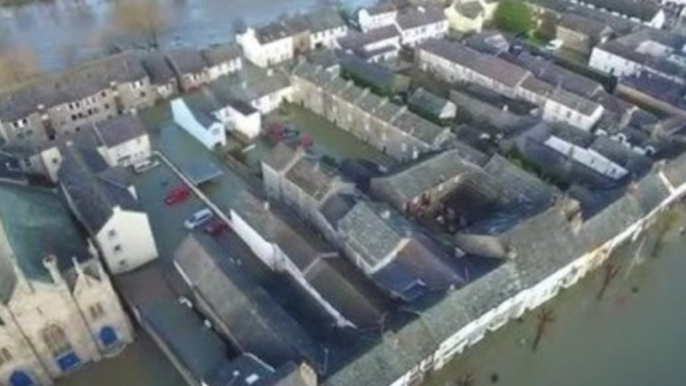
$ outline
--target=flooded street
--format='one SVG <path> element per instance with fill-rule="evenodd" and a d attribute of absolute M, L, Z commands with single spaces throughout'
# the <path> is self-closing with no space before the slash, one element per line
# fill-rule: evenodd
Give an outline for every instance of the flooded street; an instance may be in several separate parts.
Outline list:
<path fill-rule="evenodd" d="M 621 269 L 600 301 L 596 299 L 604 278 L 602 270 L 593 274 L 545 305 L 555 319 L 549 324 L 536 352 L 531 350 L 541 310 L 528 314 L 521 322 L 514 322 L 491 335 L 424 381 L 426 386 L 460 386 L 458 380 L 472 378 L 472 382 L 461 386 L 504 385 L 509 386 L 683 386 L 686 382 L 686 302 L 683 297 L 686 292 L 686 237 L 669 233 L 656 256 L 647 258 L 644 263 L 629 270 L 630 262 L 638 247 L 633 244 L 617 251 L 614 258 Z M 114 0 L 57 0 L 13 9 L 0 9 L 0 51 L 29 46 L 44 71 L 55 71 L 105 53 L 104 38 Z M 233 20 L 243 19 L 249 23 L 262 23 L 283 13 L 310 9 L 330 2 L 326 0 L 158 0 L 164 3 L 168 12 L 168 27 L 159 35 L 162 48 L 186 45 L 200 46 L 230 40 Z M 57 386 L 181 386 L 186 383 L 147 335 L 139 334 L 137 341 L 118 357 L 90 365 L 56 382 Z M 315 150 L 324 149 L 338 161 L 354 157 L 384 163 L 384 158 L 323 121 L 294 108 L 287 118 L 314 140 Z M 173 161 L 181 164 L 194 161 L 190 149 L 200 145 L 186 143 L 187 138 L 169 131 L 160 131 L 154 139 Z M 222 194 L 230 184 L 234 192 L 247 184 L 239 176 L 227 170 L 224 177 L 206 193 L 227 209 L 235 196 Z M 180 240 L 185 233 L 179 225 L 197 207 L 189 207 L 177 214 L 176 229 L 155 219 L 153 225 L 157 238 Z M 159 195 L 142 198 L 146 205 L 163 207 Z M 166 242 L 159 252 L 168 258 L 176 245 Z M 352 7 L 372 3 L 374 0 L 345 0 L 345 4 Z M 686 223 L 686 217 L 681 216 L 680 224 Z M 218 164 L 222 161 L 217 155 L 214 159 Z M 155 190 L 167 189 L 156 185 Z"/>
<path fill-rule="evenodd" d="M 643 264 L 628 271 L 629 263 L 637 248 L 635 244 L 617 252 L 613 258 L 622 269 L 609 287 L 601 301 L 595 300 L 602 285 L 604 273 L 602 268 L 569 290 L 563 292 L 545 307 L 553 312 L 555 321 L 550 323 L 537 351 L 531 349 L 541 310 L 528 314 L 523 322 L 514 322 L 489 336 L 480 343 L 427 380 L 426 386 L 456 386 L 459 379 L 470 374 L 474 377 L 473 386 L 497 384 L 511 386 L 642 386 L 649 385 L 672 386 L 684 385 L 686 349 L 686 302 L 684 298 L 686 283 L 683 276 L 686 271 L 686 238 L 672 234 L 655 258 L 647 258 Z"/>
<path fill-rule="evenodd" d="M 56 0 L 48 3 L 37 2 L 20 8 L 0 8 L 0 49 L 11 47 L 26 47 L 30 49 L 44 71 L 54 71 L 103 53 L 105 39 L 111 31 L 110 22 L 114 0 Z M 239 18 L 250 24 L 258 24 L 266 22 L 282 14 L 303 11 L 333 3 L 325 0 L 158 0 L 164 7 L 164 16 L 167 21 L 166 26 L 159 34 L 160 47 L 187 46 L 200 46 L 229 41 L 232 37 L 233 22 Z M 353 7 L 373 3 L 373 0 L 343 0 L 345 7 Z"/>

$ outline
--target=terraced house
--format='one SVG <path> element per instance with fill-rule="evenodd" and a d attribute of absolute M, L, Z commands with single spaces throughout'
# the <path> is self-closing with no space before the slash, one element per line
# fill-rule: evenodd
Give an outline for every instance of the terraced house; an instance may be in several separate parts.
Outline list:
<path fill-rule="evenodd" d="M 416 52 L 415 59 L 420 68 L 450 82 L 462 82 L 475 83 L 493 90 L 508 97 L 522 99 L 541 106 L 544 119 L 555 122 L 563 122 L 585 130 L 590 130 L 603 114 L 605 108 L 598 103 L 540 79 L 527 69 L 495 56 L 482 53 L 463 45 L 442 40 L 431 40 L 419 46 Z"/>
<path fill-rule="evenodd" d="M 130 113 L 153 105 L 157 95 L 151 87 L 150 80 L 139 59 L 132 53 L 123 53 L 81 66 L 62 74 L 44 77 L 5 91 L 0 96 L 0 116 L 1 134 L 7 142 L 36 142 L 48 139 L 54 139 L 62 135 L 76 132 L 93 122 L 101 121 L 123 113 Z"/>
<path fill-rule="evenodd" d="M 381 385 L 404 386 L 416 384 L 429 371 L 442 368 L 448 361 L 508 322 L 541 305 L 558 294 L 563 289 L 571 286 L 605 261 L 613 250 L 626 243 L 638 242 L 644 231 L 660 213 L 681 200 L 686 192 L 686 155 L 666 163 L 633 184 L 626 194 L 594 214 L 587 213 L 579 203 L 572 200 L 561 200 L 544 212 L 509 229 L 486 232 L 475 232 L 460 234 L 460 242 L 472 240 L 493 256 L 504 260 L 498 267 L 460 289 L 452 292 L 438 302 L 423 308 L 415 320 L 395 330 L 388 330 L 377 344 L 326 379 L 323 385 L 330 386 Z"/>
<path fill-rule="evenodd" d="M 300 63 L 292 73 L 294 91 L 293 102 L 298 103 L 327 119 L 353 135 L 394 158 L 400 160 L 416 159 L 420 154 L 439 149 L 451 140 L 452 136 L 449 129 L 432 123 L 409 111 L 406 106 L 400 106 L 365 89 L 359 87 L 325 71 L 321 68 L 308 63 Z"/>

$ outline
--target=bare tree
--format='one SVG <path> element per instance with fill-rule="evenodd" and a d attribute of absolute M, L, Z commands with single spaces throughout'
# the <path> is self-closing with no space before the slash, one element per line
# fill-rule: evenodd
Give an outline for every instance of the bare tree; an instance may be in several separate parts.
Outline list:
<path fill-rule="evenodd" d="M 145 47 L 156 49 L 159 47 L 159 42 L 158 37 L 161 30 L 164 29 L 167 23 L 167 18 L 164 10 L 157 0 L 117 0 L 112 11 L 112 25 L 116 33 L 130 34 L 143 39 Z"/>
<path fill-rule="evenodd" d="M 532 351 L 537 351 L 539 345 L 541 340 L 545 334 L 547 330 L 549 324 L 553 323 L 556 319 L 554 314 L 551 309 L 542 308 L 537 316 L 537 321 L 536 334 L 532 346 Z"/>
<path fill-rule="evenodd" d="M 0 52 L 0 84 L 5 85 L 18 83 L 26 80 L 39 74 L 39 67 L 35 55 L 30 50 L 24 49 L 5 49 Z"/>

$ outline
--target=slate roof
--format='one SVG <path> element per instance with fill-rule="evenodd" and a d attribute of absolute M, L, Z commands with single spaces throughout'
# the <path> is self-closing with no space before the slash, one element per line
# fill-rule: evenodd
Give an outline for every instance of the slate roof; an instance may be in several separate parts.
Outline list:
<path fill-rule="evenodd" d="M 101 174 L 107 169 L 107 165 L 99 154 L 94 151 L 90 151 L 67 145 L 62 152 L 63 160 L 58 173 L 60 183 L 74 205 L 78 213 L 77 217 L 82 221 L 91 234 L 97 234 L 112 216 L 115 207 L 131 211 L 141 211 L 141 206 L 125 185 L 120 184 L 121 181 L 113 181 Z"/>
<path fill-rule="evenodd" d="M 286 178 L 299 187 L 308 195 L 318 201 L 329 193 L 339 179 L 339 174 L 334 168 L 317 160 L 311 160 L 302 158 L 294 164 L 286 174 Z"/>
<path fill-rule="evenodd" d="M 81 262 L 91 258 L 84 239 L 73 220 L 67 207 L 58 195 L 48 189 L 0 184 L 0 303 L 5 303 L 10 299 L 16 284 L 16 279 L 12 261 L 13 259 L 28 279 L 47 282 L 51 280 L 48 272 L 43 265 L 43 258 L 49 254 L 56 256 L 60 271 L 67 271 L 73 266 L 72 257 Z"/>
<path fill-rule="evenodd" d="M 203 57 L 197 49 L 192 48 L 180 48 L 167 52 L 167 58 L 171 66 L 175 70 L 178 75 L 182 75 L 191 73 L 195 74 L 203 72 L 207 66 L 207 65 Z"/>
<path fill-rule="evenodd" d="M 339 220 L 338 229 L 348 248 L 358 254 L 374 271 L 372 276 L 379 285 L 395 295 L 407 300 L 413 300 L 422 295 L 424 291 L 440 291 L 461 283 L 464 279 L 444 261 L 445 252 L 440 251 L 414 231 L 412 225 L 399 214 L 386 205 L 369 201 L 358 201 L 352 209 Z M 388 256 L 394 256 L 387 263 L 383 259 Z"/>
<path fill-rule="evenodd" d="M 601 84 L 587 77 L 575 73 L 557 65 L 551 61 L 523 52 L 519 55 L 503 54 L 502 57 L 530 71 L 539 79 L 555 86 L 558 86 L 566 90 L 583 97 L 589 98 L 603 91 L 603 88 Z"/>
<path fill-rule="evenodd" d="M 385 66 L 375 63 L 368 62 L 361 58 L 355 55 L 348 54 L 344 52 L 339 52 L 338 56 L 340 60 L 341 69 L 352 76 L 378 88 L 378 90 L 392 92 L 396 82 L 397 75 Z"/>
<path fill-rule="evenodd" d="M 227 77 L 220 78 L 211 83 L 209 86 L 213 94 L 221 103 L 226 104 L 236 99 L 244 101 L 251 104 L 255 101 L 263 97 L 285 89 L 291 86 L 290 78 L 285 74 L 279 71 L 275 71 L 274 73 L 256 78 L 243 82 L 239 79 Z"/>
<path fill-rule="evenodd" d="M 280 40 L 291 36 L 291 32 L 285 24 L 281 22 L 274 22 L 256 29 L 256 37 L 260 44 L 266 44 Z"/>
<path fill-rule="evenodd" d="M 174 261 L 190 282 L 193 289 L 213 315 L 219 319 L 214 321 L 221 324 L 220 329 L 237 349 L 253 353 L 275 367 L 303 357 L 313 363 L 319 363 L 321 356 L 319 348 L 294 320 L 277 304 L 269 296 L 241 267 L 230 264 L 228 256 L 223 255 L 225 250 L 214 249 L 209 251 L 208 246 L 201 244 L 195 236 L 191 235 L 184 240 L 174 254 Z"/>
<path fill-rule="evenodd" d="M 612 33 L 612 29 L 606 24 L 593 19 L 571 13 L 565 13 L 559 21 L 557 25 L 560 27 L 585 34 L 596 39 L 599 39 Z"/>
<path fill-rule="evenodd" d="M 348 35 L 338 39 L 339 45 L 344 49 L 354 50 L 359 49 L 364 49 L 369 45 L 394 38 L 400 38 L 400 33 L 395 25 L 386 26 L 365 32 L 350 31 Z"/>
<path fill-rule="evenodd" d="M 560 206 L 554 206 L 548 210 L 519 224 L 501 237 L 518 271 L 523 288 L 531 287 L 584 253 L 583 248 L 571 227 Z"/>
<path fill-rule="evenodd" d="M 195 378 L 203 380 L 213 375 L 218 369 L 230 365 L 226 356 L 227 348 L 223 341 L 210 329 L 205 326 L 201 318 L 191 309 L 173 300 L 163 299 L 138 307 L 142 318 L 152 329 L 179 362 L 192 373 Z M 225 386 L 217 384 L 210 384 L 210 386 Z"/>
<path fill-rule="evenodd" d="M 388 1 L 384 1 L 372 6 L 364 8 L 370 15 L 378 15 L 386 13 L 394 12 L 398 11 L 396 7 L 392 2 Z"/>
<path fill-rule="evenodd" d="M 209 66 L 215 66 L 220 65 L 241 57 L 241 51 L 239 46 L 234 42 L 221 44 L 211 46 L 200 51 L 201 56 Z"/>
<path fill-rule="evenodd" d="M 436 146 L 446 142 L 450 137 L 449 129 L 437 125 L 407 110 L 407 108 L 396 105 L 385 98 L 382 98 L 366 89 L 360 88 L 350 83 L 346 83 L 339 78 L 327 73 L 321 68 L 306 62 L 302 62 L 293 71 L 293 75 L 319 86 L 331 94 L 337 97 L 355 105 L 360 109 L 388 123 L 392 126 L 410 136 L 425 143 L 429 146 Z"/>
<path fill-rule="evenodd" d="M 338 227 L 345 237 L 349 245 L 372 267 L 389 255 L 401 244 L 411 231 L 410 225 L 397 220 L 401 215 L 392 212 L 389 207 L 385 207 L 364 201 L 360 201 L 338 222 Z M 390 217 L 387 221 L 381 217 L 385 214 Z M 392 213 L 393 221 L 389 220 Z"/>
<path fill-rule="evenodd" d="M 291 162 L 295 159 L 298 154 L 298 149 L 294 148 L 287 144 L 283 142 L 279 142 L 267 155 L 262 161 L 266 165 L 277 171 L 282 171 L 288 168 Z"/>
<path fill-rule="evenodd" d="M 539 95 L 548 100 L 555 102 L 580 113 L 589 116 L 593 114 L 598 109 L 603 107 L 601 105 L 594 101 L 565 90 L 552 84 L 530 76 L 521 83 L 521 87 L 531 92 Z"/>
<path fill-rule="evenodd" d="M 442 113 L 444 108 L 448 105 L 454 105 L 452 102 L 428 91 L 423 88 L 417 88 L 408 100 L 408 105 L 415 107 L 422 111 L 438 117 Z"/>
<path fill-rule="evenodd" d="M 324 9 L 326 10 L 316 11 L 305 16 L 305 17 L 309 24 L 309 28 L 312 33 L 314 33 L 336 29 L 347 25 L 337 10 L 333 9 Z"/>
<path fill-rule="evenodd" d="M 145 127 L 141 119 L 135 115 L 127 114 L 116 116 L 116 117 L 92 124 L 98 138 L 106 147 L 111 148 L 146 135 Z"/>
<path fill-rule="evenodd" d="M 148 53 L 143 56 L 141 60 L 142 64 L 149 76 L 152 84 L 159 85 L 164 85 L 176 79 L 174 71 L 167 59 L 165 54 L 161 52 L 155 52 L 151 53 Z"/>
<path fill-rule="evenodd" d="M 380 177 L 373 180 L 372 186 L 390 202 L 408 202 L 443 183 L 451 183 L 453 179 L 463 175 L 476 172 L 477 167 L 465 161 L 458 150 L 447 150 L 391 175 Z"/>
<path fill-rule="evenodd" d="M 597 9 L 603 9 L 609 12 L 615 12 L 632 18 L 636 18 L 645 22 L 651 21 L 662 8 L 658 5 L 653 3 L 631 0 L 585 0 L 582 2 L 593 6 Z"/>
<path fill-rule="evenodd" d="M 545 206 L 552 201 L 557 192 L 554 188 L 548 185 L 533 175 L 514 165 L 506 159 L 498 155 L 494 155 L 484 166 L 485 171 L 501 188 L 501 198 L 506 201 L 521 208 L 528 206 Z"/>
<path fill-rule="evenodd" d="M 38 110 L 38 106 L 42 105 L 45 109 L 61 104 L 82 99 L 93 95 L 105 89 L 110 89 L 113 83 L 125 83 L 144 79 L 148 77 L 137 55 L 130 52 L 125 52 L 120 54 L 93 61 L 58 74 L 45 76 L 21 85 L 4 90 L 0 94 L 0 119 L 11 122 L 25 117 Z"/>
<path fill-rule="evenodd" d="M 472 48 L 483 53 L 493 55 L 497 55 L 509 50 L 510 44 L 507 38 L 499 31 L 483 31 L 483 32 L 472 35 L 463 40 L 463 43 Z M 460 4 L 457 1 L 455 5 Z M 477 0 L 475 4 L 479 4 Z"/>
<path fill-rule="evenodd" d="M 684 65 L 672 60 L 668 59 L 666 55 L 652 55 L 648 53 L 640 51 L 641 45 L 647 42 L 654 42 L 671 48 L 675 54 L 679 54 L 686 42 L 686 37 L 666 31 L 651 29 L 647 28 L 631 34 L 612 40 L 596 47 L 603 50 L 653 69 L 657 71 L 671 76 L 682 77 L 684 73 Z M 683 58 L 683 53 L 680 54 Z"/>
<path fill-rule="evenodd" d="M 514 87 L 520 84 L 526 77 L 530 75 L 528 71 L 522 68 L 497 57 L 481 53 L 461 44 L 442 40 L 432 39 L 419 46 L 419 49 L 426 51 L 450 61 L 510 87 Z"/>
<path fill-rule="evenodd" d="M 480 16 L 483 16 L 485 11 L 480 2 L 478 1 L 470 1 L 466 2 L 458 1 L 452 4 L 456 11 L 463 16 L 473 20 Z"/>
<path fill-rule="evenodd" d="M 447 20 L 442 8 L 431 6 L 423 6 L 421 7 L 405 9 L 398 13 L 396 20 L 399 27 L 404 30 L 418 28 L 445 21 Z"/>
<path fill-rule="evenodd" d="M 320 212 L 332 227 L 335 227 L 340 219 L 344 216 L 355 206 L 356 200 L 354 196 L 342 194 L 335 194 L 328 198 L 321 206 L 319 210 Z"/>
<path fill-rule="evenodd" d="M 440 343 L 446 340 L 456 332 L 483 313 L 517 293 L 520 289 L 517 273 L 512 263 L 507 263 L 460 289 L 450 293 L 439 301 L 423 310 L 418 310 L 422 314 L 395 331 L 387 331 L 380 341 L 349 364 L 332 375 L 324 382 L 324 386 L 346 386 L 390 384 L 401 377 L 410 369 L 437 349 Z"/>
<path fill-rule="evenodd" d="M 203 378 L 203 382 L 208 386 L 265 386 L 272 385 L 275 375 L 275 370 L 255 356 L 249 353 L 243 353 L 238 357 L 216 368 L 214 372 Z"/>

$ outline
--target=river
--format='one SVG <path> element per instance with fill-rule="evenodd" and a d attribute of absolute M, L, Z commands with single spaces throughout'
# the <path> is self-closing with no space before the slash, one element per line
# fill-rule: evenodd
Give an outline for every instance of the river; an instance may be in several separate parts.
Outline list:
<path fill-rule="evenodd" d="M 523 322 L 515 322 L 498 331 L 427 379 L 426 386 L 456 386 L 458 378 L 473 374 L 472 386 L 495 384 L 511 386 L 643 386 L 647 385 L 680 386 L 686 384 L 686 308 L 684 298 L 686 291 L 686 240 L 674 234 L 657 256 L 628 272 L 625 265 L 601 301 L 595 299 L 602 280 L 602 272 L 593 274 L 545 306 L 553 311 L 555 322 L 550 323 L 537 352 L 530 350 L 537 323 L 536 314 L 529 315 Z M 112 7 L 111 0 L 93 0 L 80 3 L 74 0 L 58 0 L 49 4 L 34 4 L 20 8 L 0 9 L 0 47 L 31 47 L 43 71 L 53 71 L 104 53 L 101 35 Z M 250 23 L 263 22 L 282 13 L 309 9 L 323 3 L 315 0 L 162 0 L 168 3 L 170 22 L 160 38 L 163 47 L 182 45 L 203 45 L 230 40 L 233 20 L 241 18 Z M 91 365 L 57 382 L 57 386 L 181 386 L 185 383 L 147 337 L 141 334 L 138 341 L 119 357 Z M 372 0 L 349 0 L 349 5 L 366 4 Z M 631 247 L 624 251 L 629 257 L 633 252 Z"/>
<path fill-rule="evenodd" d="M 103 53 L 105 48 L 104 43 L 111 30 L 111 13 L 115 0 L 56 0 L 47 3 L 37 2 L 22 7 L 0 8 L 0 49 L 29 48 L 44 72 L 58 70 Z M 232 37 L 233 22 L 239 18 L 249 24 L 261 24 L 285 13 L 294 13 L 332 4 L 331 0 L 156 0 L 162 3 L 167 27 L 160 31 L 159 38 L 161 47 L 185 46 L 201 46 L 229 41 Z M 342 0 L 345 7 L 351 8 L 372 3 L 375 0 Z"/>

